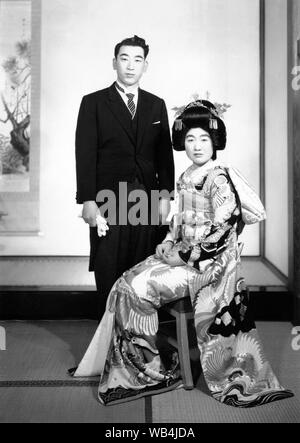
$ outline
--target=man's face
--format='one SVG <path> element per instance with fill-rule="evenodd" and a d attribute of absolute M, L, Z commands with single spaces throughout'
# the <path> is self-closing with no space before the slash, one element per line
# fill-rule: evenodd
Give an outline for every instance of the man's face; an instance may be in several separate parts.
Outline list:
<path fill-rule="evenodd" d="M 119 53 L 116 58 L 113 59 L 113 67 L 117 72 L 117 76 L 120 83 L 126 86 L 134 86 L 138 84 L 144 72 L 146 72 L 148 64 L 145 59 L 144 52 L 143 48 L 136 46 L 121 46 Z"/>

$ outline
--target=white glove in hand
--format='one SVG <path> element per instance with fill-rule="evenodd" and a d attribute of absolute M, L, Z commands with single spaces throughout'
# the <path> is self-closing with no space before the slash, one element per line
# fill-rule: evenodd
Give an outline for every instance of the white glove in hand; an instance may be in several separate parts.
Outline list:
<path fill-rule="evenodd" d="M 101 216 L 100 210 L 98 210 L 96 218 L 97 228 L 98 235 L 99 237 L 106 236 L 106 234 L 109 229 L 109 227 L 105 218 Z"/>

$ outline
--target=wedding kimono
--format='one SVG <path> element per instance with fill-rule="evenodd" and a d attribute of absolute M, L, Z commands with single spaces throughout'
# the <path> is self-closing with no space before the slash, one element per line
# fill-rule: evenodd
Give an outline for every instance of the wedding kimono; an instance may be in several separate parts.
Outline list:
<path fill-rule="evenodd" d="M 211 160 L 202 167 L 190 166 L 177 182 L 177 203 L 166 240 L 172 241 L 182 260 L 182 266 L 172 267 L 156 256 L 151 256 L 122 275 L 116 282 L 109 295 L 105 314 L 82 361 L 73 375 L 77 377 L 100 376 L 99 401 L 107 405 L 135 399 L 146 395 L 159 393 L 174 389 L 182 384 L 177 352 L 161 352 L 157 345 L 157 334 L 159 326 L 157 310 L 164 304 L 190 296 L 194 312 L 194 321 L 203 373 L 212 396 L 221 402 L 235 407 L 251 407 L 292 396 L 291 392 L 281 387 L 264 354 L 262 346 L 248 308 L 249 302 L 243 281 L 238 274 L 242 246 L 238 242 L 238 233 L 245 224 L 259 222 L 265 218 L 265 212 L 260 200 L 241 175 L 233 168 L 222 166 Z"/>

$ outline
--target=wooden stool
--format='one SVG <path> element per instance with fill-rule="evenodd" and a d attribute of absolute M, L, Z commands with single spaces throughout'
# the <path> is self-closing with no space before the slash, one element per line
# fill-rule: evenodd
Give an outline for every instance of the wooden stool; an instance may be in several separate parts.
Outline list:
<path fill-rule="evenodd" d="M 176 322 L 176 333 L 177 339 L 172 338 L 168 333 L 164 332 L 163 327 L 160 327 L 160 332 L 165 336 L 167 341 L 178 350 L 180 366 L 182 373 L 184 388 L 187 390 L 194 389 L 194 383 L 191 368 L 190 355 L 188 331 L 188 321 L 194 318 L 193 310 L 190 299 L 191 298 L 187 297 L 163 306 L 160 308 L 175 318 Z"/>

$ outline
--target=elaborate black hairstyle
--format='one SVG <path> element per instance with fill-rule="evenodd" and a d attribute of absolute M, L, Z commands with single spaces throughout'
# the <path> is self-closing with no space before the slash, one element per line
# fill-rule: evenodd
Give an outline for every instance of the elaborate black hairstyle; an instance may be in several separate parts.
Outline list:
<path fill-rule="evenodd" d="M 181 115 L 177 117 L 173 125 L 172 132 L 172 138 L 173 148 L 177 151 L 185 150 L 185 138 L 188 131 L 192 128 L 199 127 L 209 133 L 210 137 L 211 137 L 214 150 L 214 158 L 216 158 L 216 151 L 225 149 L 227 138 L 226 128 L 224 122 L 219 116 L 214 105 L 210 102 L 206 100 L 196 100 L 185 107 Z"/>
<path fill-rule="evenodd" d="M 114 54 L 116 59 L 118 55 L 121 47 L 124 46 L 136 46 L 141 47 L 144 51 L 144 55 L 145 59 L 147 58 L 149 51 L 149 47 L 146 43 L 144 39 L 135 35 L 133 36 L 135 37 L 127 38 L 123 40 L 115 46 Z"/>

